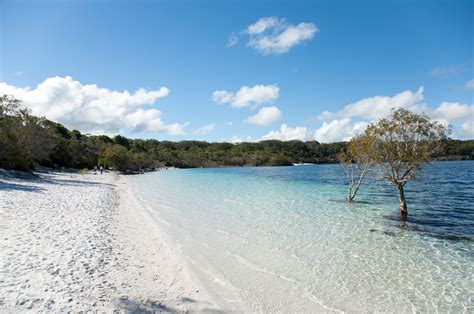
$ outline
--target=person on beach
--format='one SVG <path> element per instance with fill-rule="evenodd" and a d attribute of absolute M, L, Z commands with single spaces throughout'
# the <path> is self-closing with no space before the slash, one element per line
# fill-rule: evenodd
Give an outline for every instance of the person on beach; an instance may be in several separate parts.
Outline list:
<path fill-rule="evenodd" d="M 102 176 L 104 169 L 102 165 L 100 167 L 100 172 Z"/>

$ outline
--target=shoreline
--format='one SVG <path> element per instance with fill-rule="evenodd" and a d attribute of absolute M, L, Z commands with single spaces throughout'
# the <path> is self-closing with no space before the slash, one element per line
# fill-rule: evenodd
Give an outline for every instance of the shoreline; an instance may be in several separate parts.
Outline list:
<path fill-rule="evenodd" d="M 208 291 L 195 280 L 178 248 L 174 246 L 166 232 L 161 229 L 152 213 L 134 196 L 124 176 L 120 175 L 117 181 L 117 190 L 120 196 L 121 218 L 124 222 L 120 226 L 122 230 L 118 229 L 117 237 L 123 242 L 129 242 L 129 247 L 136 247 L 128 252 L 133 254 L 130 259 L 138 259 L 141 263 L 140 275 L 147 277 L 162 276 L 159 280 L 161 286 L 167 291 L 156 296 L 166 308 L 147 308 L 147 310 L 186 311 L 218 311 L 222 310 Z M 137 298 L 143 297 L 136 291 L 145 291 L 147 295 L 153 294 L 153 287 L 142 283 L 129 289 L 130 295 L 137 294 Z M 132 281 L 135 275 L 130 272 L 125 273 L 130 276 Z"/>
<path fill-rule="evenodd" d="M 469 296 L 472 286 L 460 268 L 471 274 L 470 257 L 456 255 L 460 248 L 469 254 L 472 247 L 461 242 L 438 238 L 414 228 L 406 229 L 387 220 L 382 211 L 360 206 L 352 208 L 333 201 L 340 192 L 336 189 L 322 192 L 323 197 L 310 194 L 320 186 L 303 191 L 297 179 L 292 185 L 281 179 L 271 185 L 273 194 L 265 194 L 269 182 L 256 171 L 251 176 L 227 176 L 208 176 L 206 172 L 186 172 L 138 177 L 123 176 L 113 172 L 104 174 L 44 172 L 36 173 L 37 177 L 19 179 L 0 171 L 0 312 L 113 312 L 233 312 L 242 310 L 258 312 L 292 311 L 296 312 L 385 311 L 396 308 L 403 312 L 418 309 L 422 311 L 441 310 L 462 312 L 470 308 Z M 453 170 L 466 168 L 461 164 L 435 166 L 447 177 L 440 187 L 445 187 L 455 180 L 471 178 L 473 173 L 463 175 Z M 329 210 L 319 212 L 316 220 L 310 211 L 318 206 L 329 206 Z M 444 194 L 468 192 L 468 186 L 458 186 Z M 468 196 L 460 199 L 464 210 L 469 209 Z M 297 206 L 285 202 L 293 198 L 302 201 Z M 441 295 L 447 297 L 438 304 L 430 303 Z M 413 289 L 423 289 L 424 295 L 412 295 Z M 406 264 L 412 265 L 409 273 L 400 272 Z M 242 188 L 229 191 L 228 183 Z M 422 190 L 421 201 L 430 193 Z M 357 268 L 362 260 L 365 268 Z M 380 210 L 391 209 L 384 205 Z M 390 284 L 385 278 L 396 281 Z"/>
<path fill-rule="evenodd" d="M 51 172 L 38 174 L 39 178 L 21 179 L 0 175 L 0 260 L 3 277 L 0 281 L 0 309 L 10 311 L 96 311 L 107 310 L 142 311 L 221 311 L 210 294 L 193 279 L 187 267 L 186 262 L 151 215 L 132 194 L 123 176 L 113 173 L 107 173 L 103 175 Z"/>

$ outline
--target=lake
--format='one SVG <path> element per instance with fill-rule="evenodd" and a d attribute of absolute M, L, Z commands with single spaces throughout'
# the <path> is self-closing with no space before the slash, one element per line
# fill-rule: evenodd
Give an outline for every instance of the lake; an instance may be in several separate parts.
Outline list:
<path fill-rule="evenodd" d="M 153 215 L 189 263 L 192 274 L 230 308 L 270 312 L 274 311 L 295 312 L 312 310 L 362 312 L 425 312 L 429 311 L 474 312 L 474 161 L 469 161 L 432 163 L 424 168 L 421 178 L 408 183 L 406 189 L 409 214 L 407 222 L 400 221 L 398 214 L 398 196 L 395 188 L 369 177 L 353 204 L 345 202 L 347 187 L 345 174 L 339 165 L 314 165 L 294 167 L 269 167 L 169 170 L 127 177 L 127 181 L 134 194 Z"/>

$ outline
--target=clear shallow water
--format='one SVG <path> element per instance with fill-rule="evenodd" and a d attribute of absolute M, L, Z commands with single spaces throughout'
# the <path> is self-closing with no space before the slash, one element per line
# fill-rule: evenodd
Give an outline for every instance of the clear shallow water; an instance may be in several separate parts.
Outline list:
<path fill-rule="evenodd" d="M 345 203 L 346 184 L 342 170 L 339 165 L 320 165 L 297 167 L 241 168 L 175 170 L 128 177 L 132 191 L 153 214 L 189 262 L 194 275 L 225 301 L 229 309 L 244 309 L 250 311 L 283 311 L 287 312 L 308 311 L 389 312 L 474 312 L 474 161 L 436 163 L 426 167 L 422 178 L 407 185 L 406 190 L 409 213 L 408 222 L 402 223 L 398 218 L 398 199 L 394 188 L 371 180 L 363 188 L 356 204 Z"/>

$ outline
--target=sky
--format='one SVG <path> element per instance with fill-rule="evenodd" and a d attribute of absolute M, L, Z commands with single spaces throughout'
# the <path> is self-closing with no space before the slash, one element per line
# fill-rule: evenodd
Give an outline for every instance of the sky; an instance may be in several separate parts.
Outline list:
<path fill-rule="evenodd" d="M 337 141 L 346 140 L 363 131 L 366 126 L 388 115 L 392 108 L 403 107 L 429 116 L 433 119 L 452 126 L 452 138 L 474 139 L 474 76 L 473 72 L 474 26 L 474 2 L 453 0 L 383 1 L 214 1 L 207 0 L 183 1 L 18 1 L 0 0 L 0 94 L 14 95 L 36 115 L 43 116 L 85 133 L 114 135 L 119 134 L 129 137 L 176 141 L 193 139 L 220 142 L 258 141 L 263 139 Z"/>

